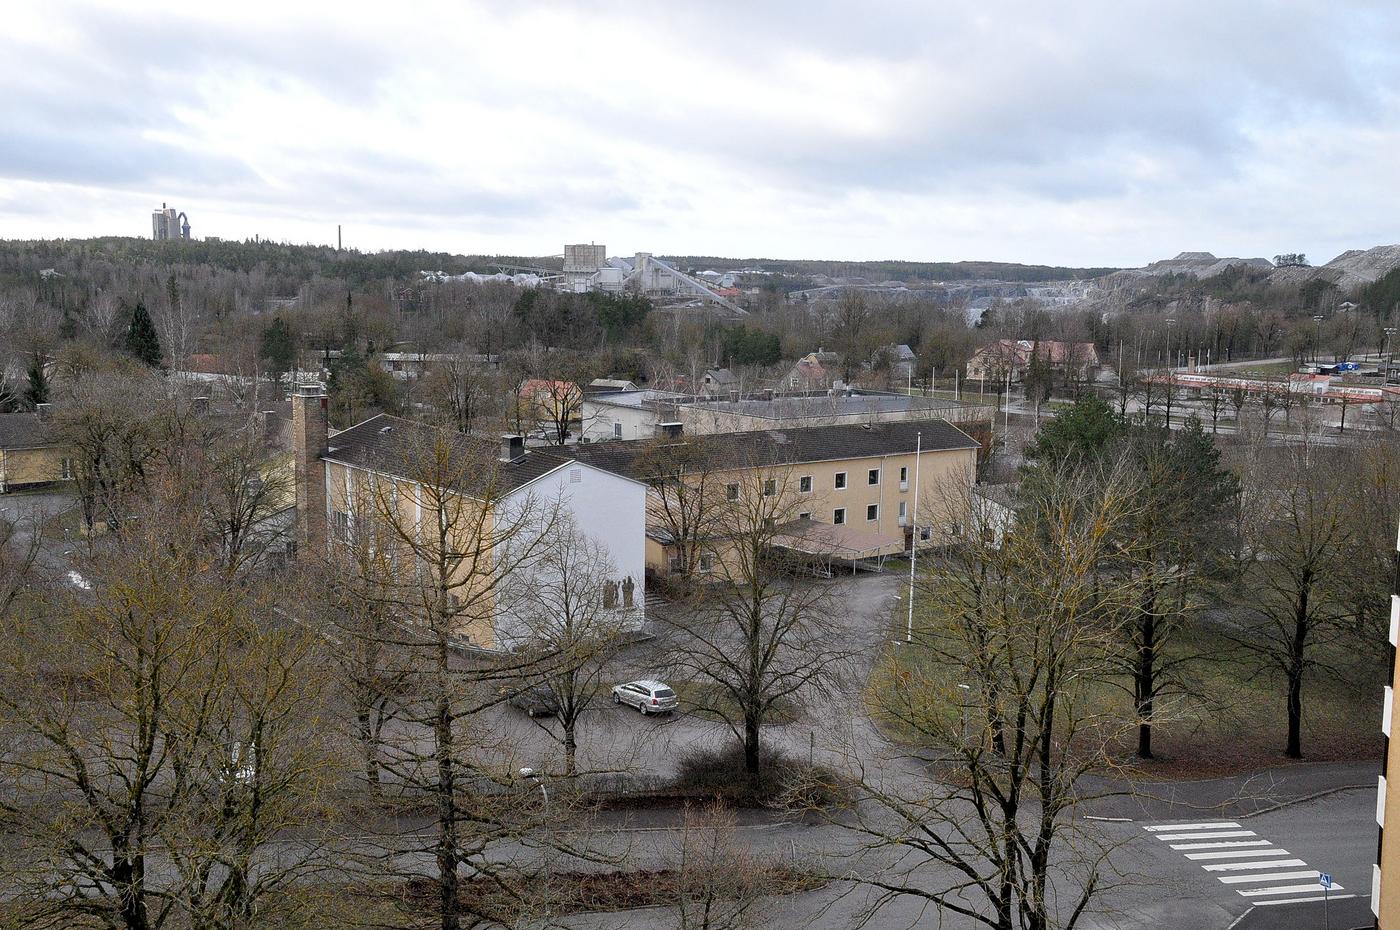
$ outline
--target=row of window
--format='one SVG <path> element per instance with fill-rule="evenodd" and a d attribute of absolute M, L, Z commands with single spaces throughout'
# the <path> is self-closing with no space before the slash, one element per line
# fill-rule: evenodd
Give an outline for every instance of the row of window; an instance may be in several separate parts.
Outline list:
<path fill-rule="evenodd" d="M 847 508 L 842 507 L 833 509 L 833 524 L 840 525 L 847 523 Z M 866 519 L 869 523 L 879 520 L 880 504 L 869 504 L 866 508 Z M 907 514 L 907 503 L 901 500 L 898 504 L 898 516 L 900 524 L 904 524 Z M 798 517 L 804 519 L 810 519 L 811 512 L 801 512 Z"/>
<path fill-rule="evenodd" d="M 833 486 L 836 491 L 848 488 L 848 472 L 837 472 L 834 476 Z M 813 477 L 809 475 L 799 476 L 799 493 L 807 494 L 813 491 Z M 881 477 L 881 468 L 868 469 L 867 482 L 868 486 L 879 486 Z M 726 485 L 726 493 L 729 500 L 738 500 L 741 486 L 736 483 Z M 763 494 L 770 497 L 776 493 L 776 481 L 768 478 L 764 484 Z M 903 466 L 898 470 L 901 489 L 907 487 L 908 477 L 908 468 Z"/>

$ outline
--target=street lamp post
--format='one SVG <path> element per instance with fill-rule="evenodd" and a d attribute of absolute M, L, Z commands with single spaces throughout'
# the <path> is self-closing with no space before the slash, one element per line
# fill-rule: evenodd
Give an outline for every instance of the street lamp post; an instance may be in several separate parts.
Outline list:
<path fill-rule="evenodd" d="M 1320 324 L 1324 318 L 1320 313 L 1312 317 L 1315 324 L 1315 335 L 1313 349 L 1313 359 L 1315 363 L 1320 357 L 1318 352 L 1320 340 Z"/>
<path fill-rule="evenodd" d="M 1168 318 L 1164 321 L 1166 325 L 1166 338 L 1167 342 L 1166 351 L 1166 359 L 1168 370 L 1168 375 L 1173 366 L 1172 347 L 1172 327 L 1177 321 L 1173 318 Z"/>
<path fill-rule="evenodd" d="M 1383 331 L 1385 336 L 1384 350 L 1382 354 L 1385 366 L 1385 370 L 1383 376 L 1383 383 L 1389 383 L 1391 362 L 1389 351 L 1391 339 L 1396 332 L 1396 327 L 1385 327 Z"/>
<path fill-rule="evenodd" d="M 548 813 L 549 801 L 548 792 L 541 773 L 533 768 L 528 767 L 524 767 L 519 770 L 519 775 L 525 779 L 534 781 L 540 789 L 543 799 L 546 814 Z"/>
<path fill-rule="evenodd" d="M 957 686 L 963 693 L 960 703 L 961 717 L 961 726 L 960 730 L 962 743 L 965 748 L 967 741 L 967 725 L 968 721 L 967 706 L 968 693 L 972 690 L 970 685 L 959 683 Z"/>

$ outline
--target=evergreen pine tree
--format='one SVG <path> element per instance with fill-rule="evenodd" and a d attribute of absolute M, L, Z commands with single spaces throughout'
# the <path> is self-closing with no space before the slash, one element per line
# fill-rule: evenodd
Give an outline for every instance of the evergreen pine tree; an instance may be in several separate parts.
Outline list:
<path fill-rule="evenodd" d="M 35 352 L 32 356 L 27 372 L 28 384 L 24 396 L 26 401 L 31 405 L 35 406 L 48 402 L 50 391 L 44 369 L 45 359 L 43 353 Z"/>
<path fill-rule="evenodd" d="M 161 349 L 158 336 L 152 320 L 143 302 L 138 302 L 133 310 L 124 345 L 126 351 L 149 366 L 156 367 L 161 364 Z"/>
<path fill-rule="evenodd" d="M 277 317 L 261 334 L 260 356 L 264 360 L 268 375 L 272 380 L 280 382 L 282 376 L 294 367 L 296 352 L 295 341 L 288 325 L 281 317 Z"/>

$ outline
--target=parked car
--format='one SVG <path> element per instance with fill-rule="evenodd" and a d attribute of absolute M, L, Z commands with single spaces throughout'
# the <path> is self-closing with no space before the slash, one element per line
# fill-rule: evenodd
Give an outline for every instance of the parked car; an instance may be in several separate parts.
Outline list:
<path fill-rule="evenodd" d="M 664 683 L 654 680 L 645 679 L 617 685 L 612 689 L 613 702 L 617 704 L 626 704 L 636 707 L 643 715 L 673 712 L 679 704 L 674 690 Z"/>
<path fill-rule="evenodd" d="M 543 684 L 536 684 L 513 691 L 507 700 L 510 705 L 524 711 L 531 718 L 556 715 L 560 711 L 559 703 L 553 691 Z"/>

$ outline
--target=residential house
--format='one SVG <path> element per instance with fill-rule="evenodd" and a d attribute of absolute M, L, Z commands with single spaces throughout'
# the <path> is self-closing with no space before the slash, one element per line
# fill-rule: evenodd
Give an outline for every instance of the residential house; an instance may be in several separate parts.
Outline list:
<path fill-rule="evenodd" d="M 727 368 L 705 370 L 702 380 L 702 392 L 709 396 L 719 396 L 737 392 L 740 388 L 740 378 Z"/>
<path fill-rule="evenodd" d="M 784 378 L 783 383 L 787 389 L 806 392 L 824 390 L 833 386 L 842 380 L 841 358 L 837 353 L 825 351 L 820 348 L 798 360 Z"/>
<path fill-rule="evenodd" d="M 624 379 L 604 378 L 594 378 L 585 389 L 585 393 L 599 393 L 613 391 L 639 391 L 639 386 L 632 381 Z"/>
<path fill-rule="evenodd" d="M 971 524 L 982 534 L 984 541 L 1000 546 L 1006 535 L 1014 527 L 1016 516 L 1016 496 L 1017 486 L 1012 484 L 978 485 L 973 489 Z"/>
<path fill-rule="evenodd" d="M 1094 343 L 1073 343 L 1063 342 L 1001 339 L 979 349 L 966 364 L 965 377 L 969 380 L 981 380 L 1005 382 L 1009 374 L 1013 382 L 1023 381 L 1034 357 L 1043 362 L 1059 377 L 1080 381 L 1090 380 L 1098 373 L 1101 363 Z"/>
<path fill-rule="evenodd" d="M 745 488 L 761 488 L 763 494 L 791 495 L 779 510 L 793 519 L 784 528 L 784 546 L 825 566 L 875 564 L 911 548 L 917 521 L 920 547 L 944 544 L 966 531 L 968 492 L 974 480 L 978 442 L 943 419 L 916 420 L 731 433 L 721 436 L 677 437 L 647 441 L 624 441 L 571 448 L 568 453 L 603 470 L 650 483 L 650 505 L 647 525 L 646 566 L 654 575 L 665 576 L 678 567 L 676 540 L 665 518 L 667 484 L 656 480 L 657 451 L 667 443 L 689 443 L 693 459 L 678 480 L 724 489 L 725 498 L 735 501 Z M 726 540 L 717 537 L 707 544 L 700 571 L 721 571 L 726 559 Z"/>
<path fill-rule="evenodd" d="M 71 480 L 73 476 L 72 458 L 63 448 L 48 418 L 49 405 L 43 403 L 36 412 L 0 414 L 0 493 L 26 487 Z"/>
<path fill-rule="evenodd" d="M 917 356 L 910 346 L 906 344 L 896 344 L 883 347 L 872 360 L 872 366 L 878 366 L 882 360 L 887 364 L 889 377 L 894 380 L 902 382 L 912 377 L 915 369 Z"/>
<path fill-rule="evenodd" d="M 557 441 L 558 424 L 562 424 L 567 432 L 574 433 L 580 428 L 584 393 L 574 382 L 548 379 L 526 379 L 520 386 L 517 393 L 521 419 L 538 425 L 551 441 Z"/>
<path fill-rule="evenodd" d="M 621 624 L 640 624 L 645 600 L 645 536 L 646 488 L 640 481 L 552 451 L 525 448 L 521 436 L 505 436 L 498 445 L 452 431 L 382 414 L 330 436 L 322 396 L 312 387 L 294 396 L 297 485 L 297 524 L 303 547 L 311 553 L 354 542 L 362 527 L 392 519 L 398 531 L 414 538 L 433 517 L 432 497 L 460 501 L 461 513 L 470 513 L 477 504 L 490 509 L 482 518 L 452 520 L 447 530 L 454 550 L 472 552 L 474 526 L 495 527 L 500 520 L 519 526 L 514 545 L 559 533 L 566 524 L 589 538 L 605 553 L 616 591 L 614 603 Z M 464 644 L 486 650 L 509 649 L 527 635 L 515 605 L 493 589 L 483 594 L 484 609 L 475 610 L 457 632 Z M 444 455 L 466 484 L 424 491 L 423 455 Z M 528 563 L 517 570 L 541 582 L 545 567 Z M 399 570 L 410 584 L 421 567 L 406 559 Z M 451 581 L 469 588 L 477 580 L 465 576 Z M 491 551 L 485 558 L 498 559 L 502 554 Z"/>

